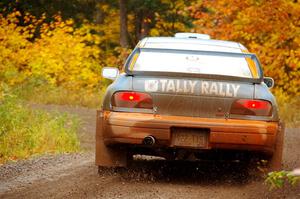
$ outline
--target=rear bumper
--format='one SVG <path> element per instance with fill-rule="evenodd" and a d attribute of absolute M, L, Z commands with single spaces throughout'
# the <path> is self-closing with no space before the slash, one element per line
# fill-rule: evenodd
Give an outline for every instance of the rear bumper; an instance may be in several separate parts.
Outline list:
<path fill-rule="evenodd" d="M 178 127 L 201 128 L 209 129 L 208 146 L 204 149 L 229 149 L 242 150 L 259 151 L 270 154 L 273 153 L 275 143 L 278 130 L 280 129 L 278 122 L 252 121 L 247 120 L 227 119 L 199 118 L 179 116 L 167 116 L 139 113 L 109 112 L 103 111 L 105 112 L 97 111 L 97 126 L 96 143 L 99 139 L 103 139 L 106 145 L 123 144 L 141 145 L 145 137 L 151 135 L 155 137 L 158 147 L 174 147 L 171 142 L 172 136 L 171 127 Z"/>

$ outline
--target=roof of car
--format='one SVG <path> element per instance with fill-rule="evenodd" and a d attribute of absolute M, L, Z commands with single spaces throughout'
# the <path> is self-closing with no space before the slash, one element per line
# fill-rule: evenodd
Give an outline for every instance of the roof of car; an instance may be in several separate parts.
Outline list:
<path fill-rule="evenodd" d="M 148 37 L 141 40 L 141 41 L 138 45 L 138 47 L 145 48 L 153 48 L 172 49 L 193 50 L 207 50 L 211 51 L 230 52 L 240 52 L 244 50 L 247 50 L 243 45 L 237 42 L 220 40 L 204 39 L 188 38 L 166 37 Z"/>

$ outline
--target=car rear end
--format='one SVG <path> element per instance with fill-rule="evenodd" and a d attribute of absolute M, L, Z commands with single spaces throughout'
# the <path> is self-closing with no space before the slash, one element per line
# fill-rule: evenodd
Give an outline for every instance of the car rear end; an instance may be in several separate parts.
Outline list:
<path fill-rule="evenodd" d="M 255 55 L 241 52 L 243 48 L 239 45 L 235 47 L 226 43 L 220 46 L 220 42 L 204 42 L 194 45 L 194 40 L 187 40 L 183 41 L 179 39 L 171 45 L 161 40 L 145 41 L 140 43 L 130 56 L 125 65 L 125 73 L 120 75 L 108 88 L 103 104 L 103 108 L 97 113 L 97 131 L 96 140 L 97 144 L 96 157 L 96 164 L 106 166 L 117 165 L 122 166 L 126 159 L 133 154 L 146 154 L 157 155 L 172 159 L 178 159 L 182 153 L 208 154 L 214 151 L 222 150 L 256 152 L 269 156 L 274 153 L 277 138 L 280 128 L 275 99 L 263 81 L 263 76 L 261 68 Z"/>

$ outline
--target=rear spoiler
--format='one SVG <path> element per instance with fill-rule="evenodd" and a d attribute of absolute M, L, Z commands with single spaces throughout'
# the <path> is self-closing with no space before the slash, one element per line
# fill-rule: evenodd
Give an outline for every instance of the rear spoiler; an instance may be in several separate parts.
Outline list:
<path fill-rule="evenodd" d="M 263 73 L 261 65 L 256 55 L 252 53 L 242 53 L 230 52 L 210 51 L 188 50 L 174 49 L 152 48 L 135 48 L 126 61 L 125 66 L 125 73 L 128 75 L 133 76 L 137 75 L 138 76 L 162 76 L 183 77 L 191 77 L 200 78 L 217 79 L 230 80 L 246 82 L 257 83 L 261 83 L 263 80 Z M 216 55 L 220 56 L 239 57 L 247 57 L 252 59 L 255 63 L 259 78 L 249 78 L 233 76 L 222 75 L 204 74 L 187 73 L 169 72 L 137 71 L 133 71 L 129 69 L 130 64 L 135 54 L 139 53 L 139 52 L 144 49 L 149 49 L 153 50 L 162 51 L 166 50 L 167 51 L 180 52 L 185 51 L 193 53 L 200 53 L 204 55 Z"/>

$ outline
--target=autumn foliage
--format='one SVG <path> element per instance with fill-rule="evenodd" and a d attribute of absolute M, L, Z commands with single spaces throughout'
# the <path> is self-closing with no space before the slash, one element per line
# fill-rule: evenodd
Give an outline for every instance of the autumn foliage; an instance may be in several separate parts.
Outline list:
<path fill-rule="evenodd" d="M 274 77 L 276 86 L 273 91 L 281 102 L 288 102 L 299 99 L 300 87 L 300 2 L 289 0 L 250 0 L 240 1 L 236 0 L 196 1 L 177 0 L 173 1 L 160 0 L 148 1 L 129 0 L 127 6 L 127 13 L 129 49 L 121 48 L 119 44 L 120 32 L 119 9 L 116 2 L 102 1 L 95 4 L 93 14 L 99 13 L 99 20 L 78 19 L 77 15 L 72 19 L 64 17 L 66 13 L 59 13 L 54 16 L 43 14 L 36 16 L 24 11 L 20 12 L 15 9 L 10 12 L 6 10 L 0 16 L 0 82 L 12 86 L 22 84 L 28 80 L 37 79 L 52 85 L 70 90 L 77 91 L 82 89 L 93 90 L 105 87 L 108 83 L 100 77 L 101 68 L 105 66 L 113 66 L 121 68 L 130 50 L 142 36 L 171 36 L 176 32 L 184 31 L 189 32 L 207 33 L 214 39 L 231 40 L 240 42 L 246 46 L 250 52 L 256 53 L 260 59 L 266 76 Z"/>
<path fill-rule="evenodd" d="M 80 28 L 74 29 L 72 20 L 63 21 L 59 15 L 55 16 L 55 21 L 48 23 L 44 23 L 44 18 L 38 19 L 29 14 L 23 16 L 17 11 L 5 17 L 0 14 L 0 38 L 1 42 L 0 51 L 0 78 L 10 85 L 14 85 L 25 81 L 29 78 L 42 78 L 51 84 L 59 86 L 63 85 L 70 89 L 77 89 L 83 87 L 95 87 L 100 82 L 100 64 L 99 59 L 101 50 L 97 46 L 100 40 L 99 36 L 90 34 L 90 28 L 87 23 Z M 25 22 L 25 26 L 19 26 L 18 23 L 21 16 Z M 34 34 L 38 33 L 39 37 L 34 38 Z"/>
<path fill-rule="evenodd" d="M 213 38 L 237 41 L 242 43 L 248 48 L 250 52 L 256 53 L 259 57 L 263 67 L 266 76 L 274 77 L 276 86 L 274 91 L 279 98 L 287 100 L 290 96 L 292 98 L 300 96 L 300 3 L 296 1 L 286 0 L 273 0 L 269 1 L 261 0 L 257 1 L 249 0 L 244 1 L 232 0 L 223 0 L 213 1 L 205 0 L 200 3 L 196 3 L 189 8 L 195 21 L 195 31 L 210 34 Z"/>

